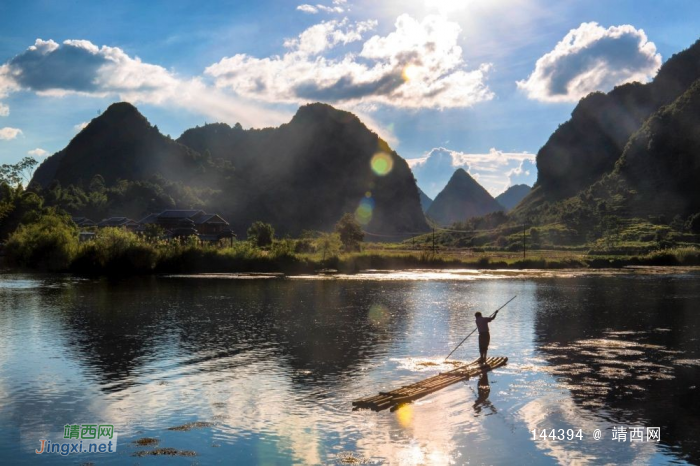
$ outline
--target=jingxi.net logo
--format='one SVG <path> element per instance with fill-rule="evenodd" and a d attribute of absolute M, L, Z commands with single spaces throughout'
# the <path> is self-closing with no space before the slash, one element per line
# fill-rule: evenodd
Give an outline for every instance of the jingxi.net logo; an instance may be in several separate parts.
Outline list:
<path fill-rule="evenodd" d="M 112 453 L 116 452 L 117 442 L 117 435 L 112 424 L 75 424 L 71 425 L 67 424 L 64 428 L 63 438 L 59 440 L 40 439 L 40 444 L 39 448 L 35 450 L 36 454 L 50 453 L 65 456 L 78 453 Z M 61 438 L 59 433 L 55 438 Z"/>

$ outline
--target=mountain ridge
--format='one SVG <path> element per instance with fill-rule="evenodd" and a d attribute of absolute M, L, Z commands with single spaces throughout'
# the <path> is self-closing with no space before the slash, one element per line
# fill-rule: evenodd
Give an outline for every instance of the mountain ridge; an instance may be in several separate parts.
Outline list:
<path fill-rule="evenodd" d="M 427 216 L 445 227 L 457 222 L 463 222 L 470 218 L 484 215 L 504 209 L 476 180 L 474 180 L 464 169 L 460 168 L 455 171 L 445 187 L 436 197 L 427 212 Z"/>

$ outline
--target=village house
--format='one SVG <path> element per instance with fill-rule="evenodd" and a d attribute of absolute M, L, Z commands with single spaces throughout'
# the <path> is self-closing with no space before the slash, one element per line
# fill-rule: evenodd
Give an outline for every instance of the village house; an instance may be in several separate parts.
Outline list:
<path fill-rule="evenodd" d="M 88 218 L 84 217 L 71 217 L 72 221 L 81 229 L 93 228 L 97 226 L 97 223 Z"/>
<path fill-rule="evenodd" d="M 166 210 L 160 213 L 151 214 L 142 219 L 138 223 L 139 225 L 136 231 L 142 232 L 146 231 L 149 225 L 157 225 L 165 231 L 166 235 L 172 237 L 196 235 L 203 241 L 216 241 L 223 238 L 231 238 L 235 236 L 229 227 L 229 223 L 217 214 L 209 214 L 201 210 Z"/>
<path fill-rule="evenodd" d="M 135 231 L 139 225 L 136 221 L 125 217 L 112 217 L 105 219 L 96 224 L 98 228 L 113 227 L 120 227 L 125 228 L 132 231 Z"/>

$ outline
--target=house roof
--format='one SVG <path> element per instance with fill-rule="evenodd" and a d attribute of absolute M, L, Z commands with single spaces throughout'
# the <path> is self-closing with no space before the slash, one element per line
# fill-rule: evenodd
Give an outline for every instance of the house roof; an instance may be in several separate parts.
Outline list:
<path fill-rule="evenodd" d="M 217 214 L 203 214 L 193 219 L 196 224 L 206 224 L 204 223 L 213 224 L 222 224 L 226 225 L 230 224 Z"/>
<path fill-rule="evenodd" d="M 120 226 L 130 224 L 138 224 L 134 220 L 124 217 L 112 217 L 107 219 L 104 219 L 98 223 L 98 226 Z"/>
<path fill-rule="evenodd" d="M 199 214 L 204 214 L 204 212 L 200 210 L 166 210 L 158 214 L 157 213 L 158 218 L 171 218 L 175 219 L 182 218 L 190 218 L 195 216 Z"/>
<path fill-rule="evenodd" d="M 142 224 L 149 224 L 154 223 L 157 221 L 159 214 L 154 214 L 152 213 L 142 219 L 137 223 Z"/>
<path fill-rule="evenodd" d="M 92 225 L 96 225 L 96 223 L 90 219 L 85 217 L 71 217 L 72 221 L 77 225 L 79 226 L 86 225 L 90 226 Z"/>

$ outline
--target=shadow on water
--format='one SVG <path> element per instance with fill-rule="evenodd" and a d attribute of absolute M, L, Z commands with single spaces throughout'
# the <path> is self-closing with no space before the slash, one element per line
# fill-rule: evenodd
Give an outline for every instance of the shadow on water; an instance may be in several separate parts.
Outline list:
<path fill-rule="evenodd" d="M 700 287 L 696 276 L 679 277 L 628 280 L 620 277 L 603 281 L 595 278 L 574 281 L 552 280 L 550 286 L 537 287 L 538 310 L 534 324 L 537 353 L 544 357 L 557 380 L 572 393 L 573 402 L 614 425 L 661 427 L 661 442 L 691 463 L 700 463 L 700 341 L 700 314 L 697 309 Z"/>

